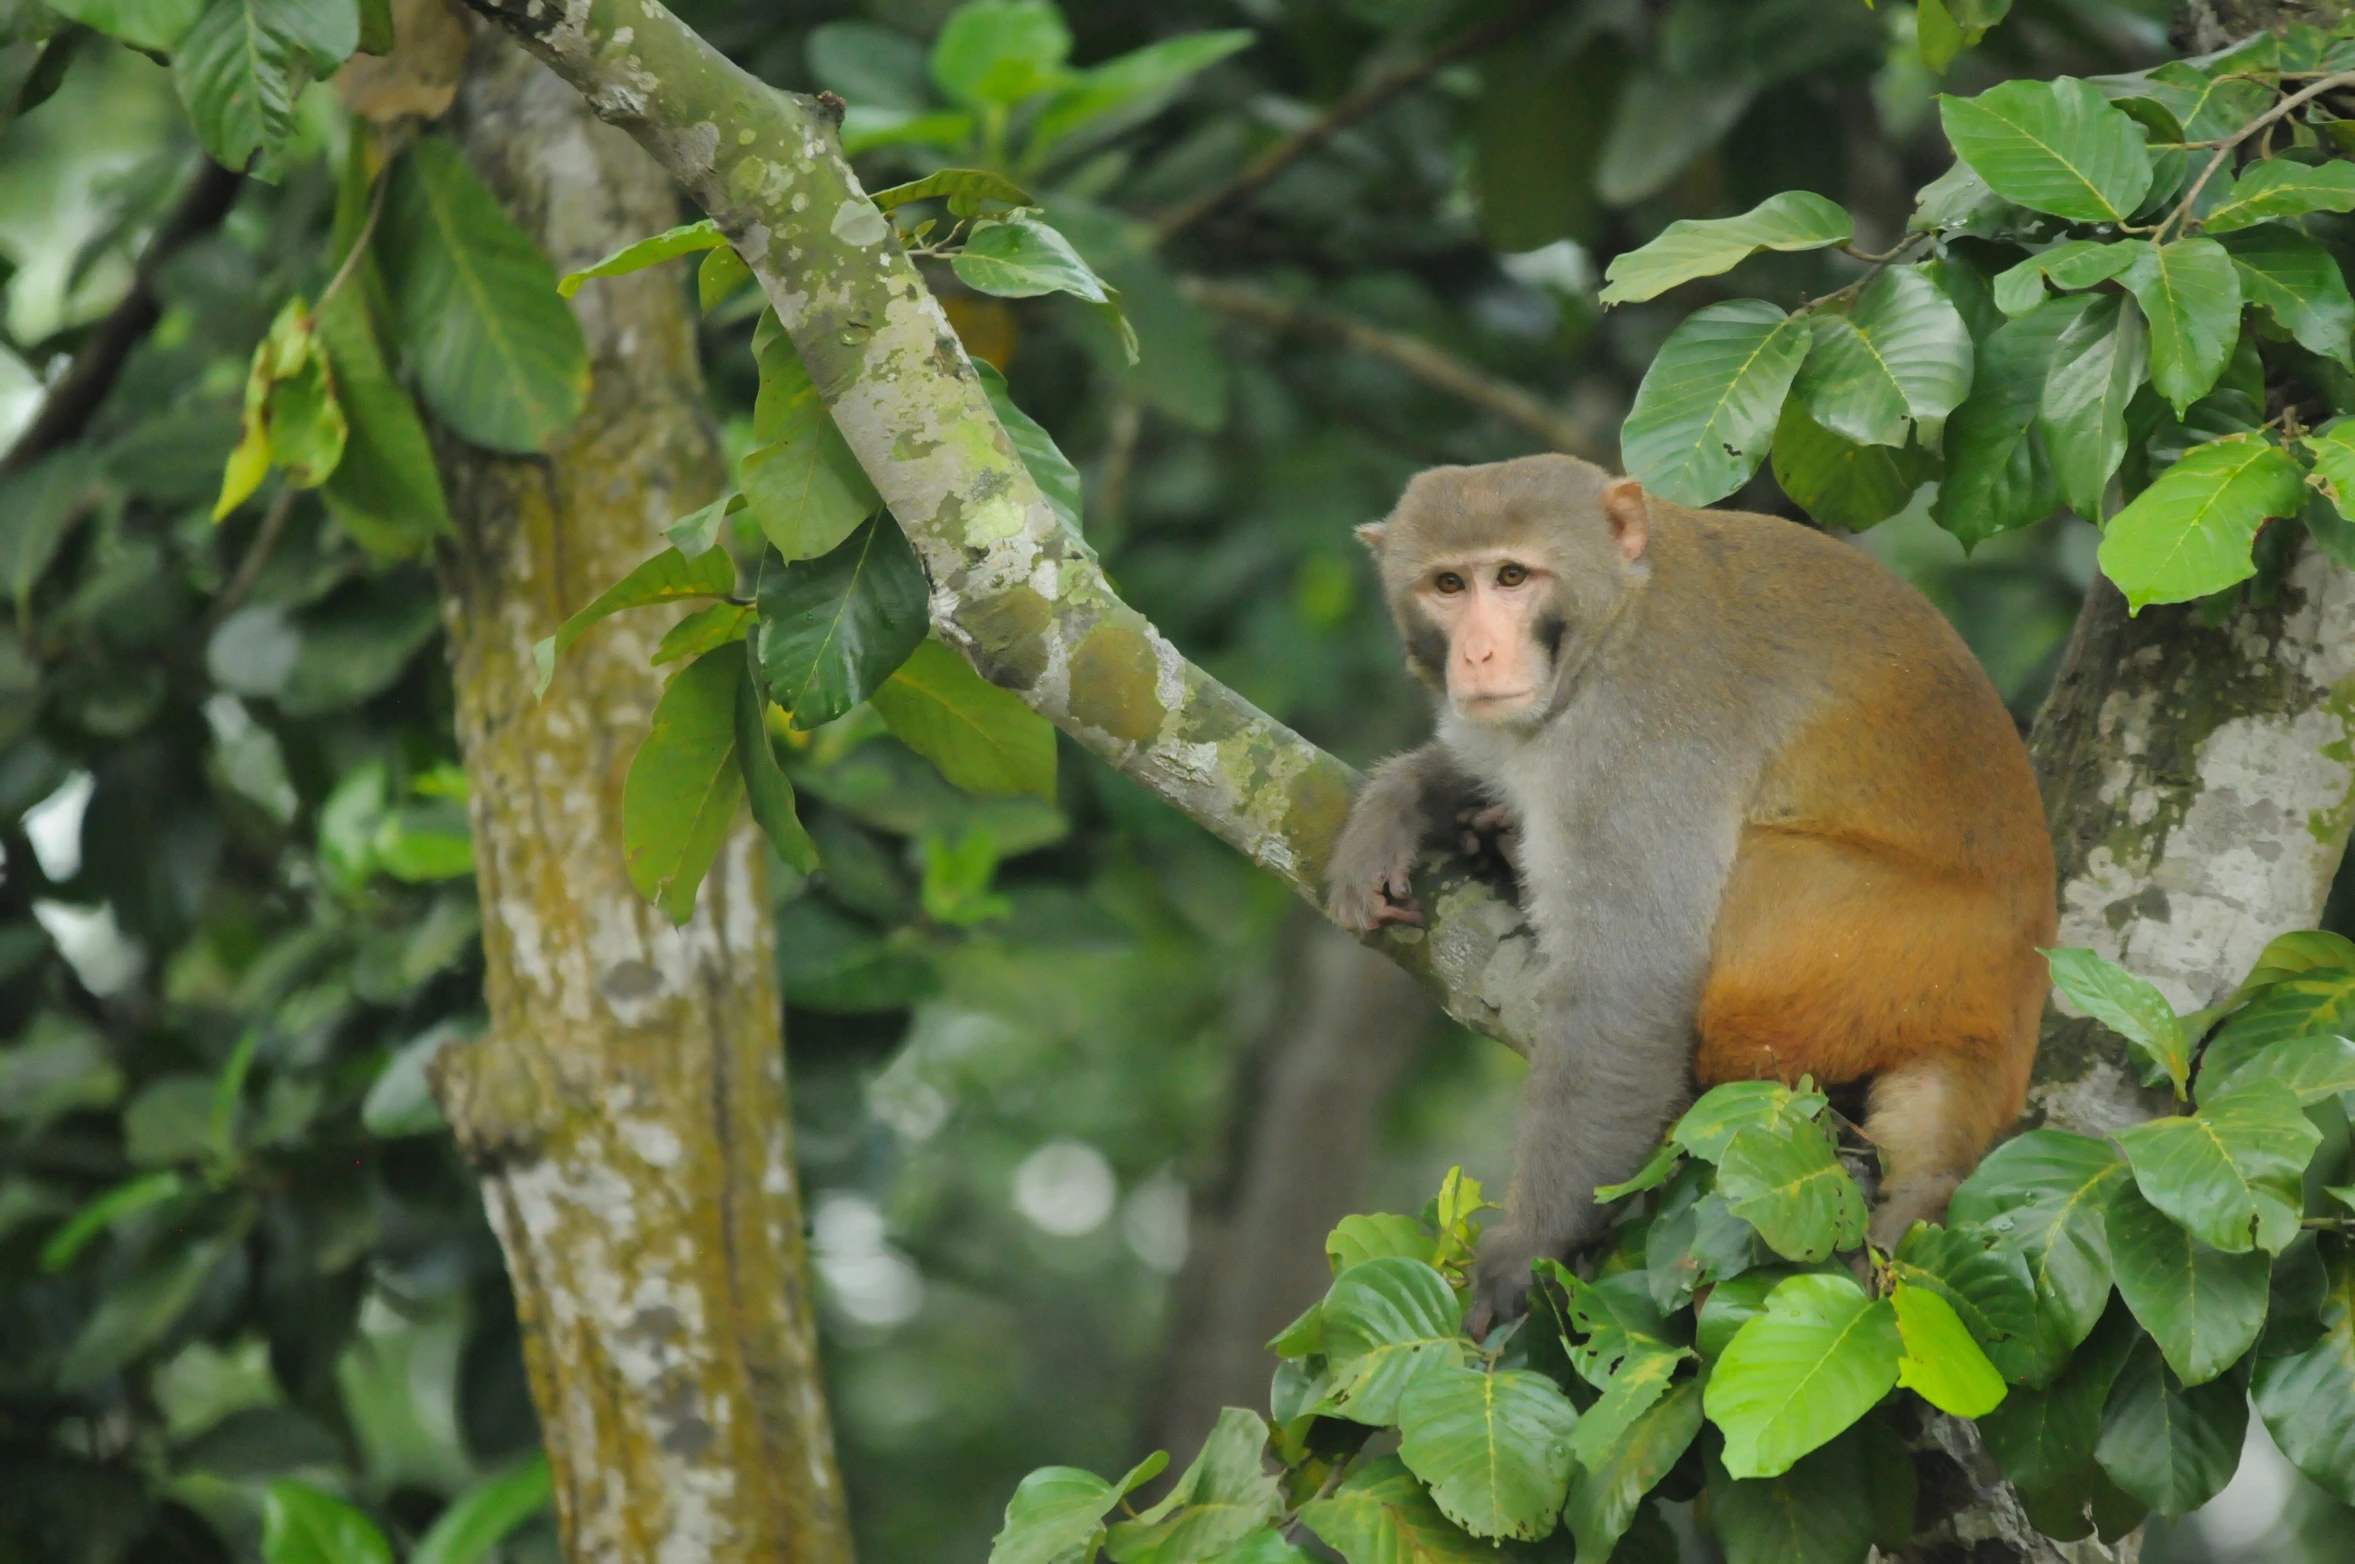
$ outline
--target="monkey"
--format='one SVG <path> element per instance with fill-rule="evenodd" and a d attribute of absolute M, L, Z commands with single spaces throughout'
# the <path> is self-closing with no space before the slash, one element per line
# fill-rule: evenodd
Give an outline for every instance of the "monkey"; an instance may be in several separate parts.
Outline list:
<path fill-rule="evenodd" d="M 2024 1105 L 2057 921 L 2055 864 L 2035 777 L 2018 731 L 1975 657 L 1930 602 L 1859 549 L 1784 518 L 1678 506 L 1582 460 L 1549 454 L 1419 473 L 1387 519 L 1357 529 L 1373 553 L 1410 670 L 1435 697 L 1435 739 L 1376 768 L 1352 805 L 1327 867 L 1328 913 L 1353 932 L 1422 921 L 1410 874 L 1423 845 L 1475 821 L 1510 829 L 1524 910 L 1546 963 L 1506 1213 L 1484 1234 L 1473 1277 L 1475 1322 L 1519 1314 L 1535 1257 L 1565 1258 L 1600 1237 L 1606 1220 L 1593 1191 L 1631 1176 L 1698 1089 L 1745 1078 L 1863 1087 L 1866 1132 L 1885 1166 L 1870 1241 L 1891 1249 L 1917 1219 L 1939 1219 L 1951 1192 Z"/>

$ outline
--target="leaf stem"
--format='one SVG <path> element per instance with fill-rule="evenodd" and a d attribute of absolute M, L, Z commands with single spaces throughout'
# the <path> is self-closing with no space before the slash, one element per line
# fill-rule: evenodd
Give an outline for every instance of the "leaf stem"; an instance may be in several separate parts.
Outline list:
<path fill-rule="evenodd" d="M 349 249 L 310 313 L 310 320 L 315 324 L 321 312 L 354 272 L 367 249 L 379 220 L 389 186 L 389 172 L 391 163 L 390 158 L 376 176 L 367 214 Z"/>
<path fill-rule="evenodd" d="M 2338 87 L 2355 85 L 2355 71 L 2341 71 L 2324 76 L 2285 98 L 2221 142 L 2180 203 L 2153 235 L 2153 244 L 2163 242 L 2168 228 L 2174 227 L 2179 235 L 2189 221 L 2194 204 L 2208 181 L 2242 141 L 2266 129 L 2307 102 Z"/>

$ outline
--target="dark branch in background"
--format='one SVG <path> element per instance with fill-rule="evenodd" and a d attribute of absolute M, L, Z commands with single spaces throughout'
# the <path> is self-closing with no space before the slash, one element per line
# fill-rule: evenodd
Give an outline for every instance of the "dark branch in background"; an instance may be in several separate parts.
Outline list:
<path fill-rule="evenodd" d="M 65 374 L 49 389 L 36 416 L 0 461 L 0 475 L 16 471 L 78 437 L 111 390 L 131 352 L 161 318 L 152 280 L 164 261 L 194 239 L 219 226 L 233 204 L 244 177 L 205 158 L 187 190 L 154 233 L 139 257 L 130 289 L 86 339 Z"/>
<path fill-rule="evenodd" d="M 1293 300 L 1252 285 L 1188 277 L 1182 285 L 1188 299 L 1214 311 L 1275 330 L 1326 336 L 1354 349 L 1391 361 L 1424 382 L 1470 403 L 1493 411 L 1535 434 L 1553 449 L 1609 464 L 1613 458 L 1604 441 L 1524 388 L 1492 375 L 1412 335 L 1379 327 L 1314 301 Z"/>
<path fill-rule="evenodd" d="M 1558 7 L 1560 0 L 1523 0 L 1443 46 L 1382 75 L 1341 98 L 1316 119 L 1268 147 L 1227 182 L 1151 220 L 1156 241 L 1166 241 L 1213 212 L 1260 189 L 1290 165 L 1340 131 L 1447 66 L 1489 50 Z"/>

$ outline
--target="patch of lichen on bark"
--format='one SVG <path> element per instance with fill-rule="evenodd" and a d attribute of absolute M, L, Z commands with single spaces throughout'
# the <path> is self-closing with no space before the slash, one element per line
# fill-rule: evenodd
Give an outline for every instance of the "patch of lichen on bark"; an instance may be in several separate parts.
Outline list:
<path fill-rule="evenodd" d="M 2305 824 L 2308 831 L 2319 844 L 2344 846 L 2355 823 L 2355 678 L 2338 682 L 2320 708 L 2339 725 L 2341 737 L 2323 744 L 2321 754 L 2350 768 L 2349 791 L 2332 807 L 2311 811 Z"/>
<path fill-rule="evenodd" d="M 1093 627 L 1075 650 L 1071 659 L 1069 708 L 1075 720 L 1128 743 L 1146 744 L 1157 736 L 1168 714 L 1158 692 L 1160 666 L 1152 643 L 1142 631 L 1132 626 L 1108 623 Z"/>

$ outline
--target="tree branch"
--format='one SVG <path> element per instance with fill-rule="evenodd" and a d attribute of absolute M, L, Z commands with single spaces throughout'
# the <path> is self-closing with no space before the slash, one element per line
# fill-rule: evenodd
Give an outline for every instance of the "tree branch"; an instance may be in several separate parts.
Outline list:
<path fill-rule="evenodd" d="M 761 284 L 851 447 L 908 535 L 932 582 L 934 622 L 983 672 L 1135 781 L 1185 812 L 1312 902 L 1321 904 L 1321 875 L 1359 777 L 1201 671 L 1113 591 L 1086 543 L 1056 520 L 1003 431 L 953 329 L 840 153 L 833 120 L 815 100 L 774 90 L 729 62 L 653 0 L 574 0 L 561 11 L 542 0 L 470 0 L 584 94 L 599 115 L 633 134 L 726 232 Z M 1389 932 L 1372 943 L 1428 982 L 1452 1016 L 1524 1051 L 1534 1026 L 1540 957 L 1516 906 L 1458 860 L 1434 859 L 1417 886 L 1430 926 Z"/>
<path fill-rule="evenodd" d="M 1218 210 L 1259 190 L 1294 162 L 1339 132 L 1451 64 L 1491 49 L 1556 7 L 1557 0 L 1524 0 L 1441 47 L 1378 77 L 1341 98 L 1317 118 L 1264 150 L 1226 183 L 1200 195 L 1153 220 L 1151 225 L 1156 241 L 1165 241 Z"/>
<path fill-rule="evenodd" d="M 110 392 L 130 354 L 161 317 L 152 283 L 160 264 L 188 242 L 218 226 L 228 212 L 242 184 L 242 176 L 206 159 L 184 194 L 143 248 L 129 290 L 86 339 L 64 376 L 51 387 L 32 421 L 0 460 L 0 475 L 18 470 L 78 436 Z"/>
<path fill-rule="evenodd" d="M 1538 436 L 1552 449 L 1607 463 L 1612 457 L 1588 431 L 1522 387 L 1495 376 L 1410 334 L 1380 327 L 1314 301 L 1292 299 L 1249 284 L 1188 277 L 1180 284 L 1190 300 L 1221 313 L 1281 332 L 1299 332 L 1330 337 L 1355 350 L 1390 361 L 1435 388 L 1507 418 Z"/>

